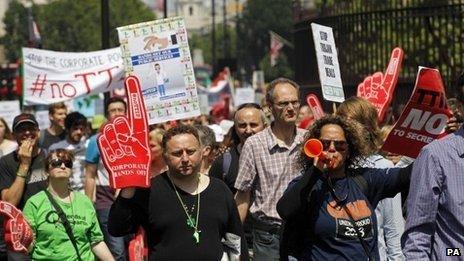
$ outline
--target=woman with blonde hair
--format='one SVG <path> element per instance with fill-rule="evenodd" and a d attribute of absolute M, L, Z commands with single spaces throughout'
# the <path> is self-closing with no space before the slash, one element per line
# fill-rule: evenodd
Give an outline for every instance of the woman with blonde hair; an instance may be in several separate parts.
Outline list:
<path fill-rule="evenodd" d="M 149 133 L 149 142 L 151 157 L 151 162 L 150 169 L 152 177 L 154 177 L 166 171 L 167 171 L 167 166 L 162 156 L 163 152 L 162 147 L 162 139 L 164 135 L 165 131 L 161 128 L 156 127 L 151 129 Z"/>
<path fill-rule="evenodd" d="M 26 203 L 23 212 L 25 217 L 31 226 L 35 236 L 35 241 L 30 252 L 32 260 L 95 260 L 96 257 L 101 260 L 114 260 L 107 246 L 103 240 L 103 235 L 99 225 L 95 210 L 91 201 L 83 193 L 69 190 L 69 179 L 71 175 L 73 162 L 73 157 L 72 153 L 64 149 L 58 149 L 49 153 L 45 161 L 45 170 L 48 175 L 48 188 L 31 197 Z"/>
<path fill-rule="evenodd" d="M 360 97 L 350 97 L 341 104 L 337 111 L 337 115 L 353 120 L 362 125 L 367 132 L 366 142 L 370 148 L 370 152 L 368 156 L 361 164 L 362 167 L 379 168 L 385 169 L 394 167 L 393 163 L 382 156 L 379 151 L 383 143 L 383 139 L 381 130 L 378 124 L 379 123 L 377 109 L 368 101 Z M 380 260 L 405 260 L 401 250 L 401 236 L 404 230 L 404 220 L 402 215 L 401 198 L 399 194 L 392 198 L 387 198 L 379 202 L 375 212 L 377 217 L 378 235 L 378 245 L 380 256 Z"/>

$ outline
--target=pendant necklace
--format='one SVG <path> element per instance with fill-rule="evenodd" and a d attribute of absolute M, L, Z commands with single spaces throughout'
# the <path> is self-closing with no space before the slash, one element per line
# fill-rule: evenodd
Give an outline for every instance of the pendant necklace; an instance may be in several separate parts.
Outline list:
<path fill-rule="evenodd" d="M 198 178 L 197 189 L 196 188 L 197 196 L 197 206 L 196 219 L 192 219 L 194 218 L 189 214 L 187 206 L 185 205 L 180 196 L 173 181 L 172 180 L 168 175 L 170 181 L 173 186 L 178 199 L 182 206 L 187 217 L 187 226 L 193 229 L 194 230 L 193 235 L 195 242 L 197 245 L 200 241 L 200 235 L 201 231 L 199 230 L 198 229 L 199 213 L 200 205 L 200 193 L 198 193 L 199 185 L 200 181 L 200 177 Z"/>

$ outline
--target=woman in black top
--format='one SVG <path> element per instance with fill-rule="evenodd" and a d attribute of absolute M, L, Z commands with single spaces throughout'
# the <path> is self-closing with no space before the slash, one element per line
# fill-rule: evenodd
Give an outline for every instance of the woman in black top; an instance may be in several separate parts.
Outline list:
<path fill-rule="evenodd" d="M 283 238 L 284 245 L 281 249 L 281 258 L 287 260 L 289 255 L 295 257 L 299 260 L 379 260 L 379 256 L 377 244 L 377 222 L 374 210 L 380 200 L 388 197 L 392 197 L 401 191 L 408 189 L 411 170 L 411 166 L 404 169 L 377 169 L 357 168 L 365 156 L 369 155 L 369 147 L 365 140 L 368 136 L 357 123 L 337 116 L 327 116 L 315 122 L 305 139 L 316 138 L 322 142 L 324 160 L 316 157 L 313 162 L 305 156 L 303 151 L 300 161 L 304 170 L 302 175 L 291 183 L 277 205 L 277 211 L 286 223 Z"/>

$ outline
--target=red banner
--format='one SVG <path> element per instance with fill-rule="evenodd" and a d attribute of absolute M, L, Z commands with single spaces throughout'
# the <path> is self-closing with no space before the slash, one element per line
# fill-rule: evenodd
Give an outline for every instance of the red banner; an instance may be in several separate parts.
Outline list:
<path fill-rule="evenodd" d="M 378 117 L 380 122 L 382 122 L 385 116 L 385 113 L 392 100 L 393 93 L 395 89 L 401 68 L 403 59 L 404 53 L 402 49 L 396 46 L 392 51 L 390 60 L 385 75 L 381 72 L 376 72 L 372 75 L 365 78 L 363 82 L 358 85 L 357 90 L 357 96 L 364 98 L 373 104 L 376 108 L 378 112 Z"/>
<path fill-rule="evenodd" d="M 306 101 L 313 114 L 315 120 L 317 120 L 321 118 L 325 115 L 324 111 L 316 95 L 312 94 L 308 94 L 306 98 Z"/>
<path fill-rule="evenodd" d="M 421 148 L 436 139 L 446 135 L 445 128 L 448 120 L 452 114 L 446 103 L 446 99 L 444 85 L 439 71 L 435 69 L 420 67 L 419 70 L 413 94 L 399 119 L 385 141 L 382 150 L 414 158 L 418 155 Z"/>
<path fill-rule="evenodd" d="M 138 78 L 134 76 L 130 76 L 125 79 L 125 84 L 128 103 L 128 116 L 119 116 L 104 125 L 101 129 L 101 133 L 98 137 L 98 145 L 101 152 L 103 163 L 110 176 L 110 186 L 114 188 L 137 187 L 149 187 L 150 174 L 149 170 L 151 158 L 148 140 L 148 126 L 146 109 L 142 95 Z"/>

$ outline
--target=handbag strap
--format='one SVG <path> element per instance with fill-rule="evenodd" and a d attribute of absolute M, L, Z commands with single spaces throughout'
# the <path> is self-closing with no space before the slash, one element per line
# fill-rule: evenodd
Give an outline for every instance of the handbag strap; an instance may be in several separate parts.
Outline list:
<path fill-rule="evenodd" d="M 63 225 L 68 236 L 72 243 L 77 255 L 79 261 L 82 261 L 77 245 L 77 243 L 73 234 L 71 226 L 69 222 L 69 221 L 61 208 L 55 200 L 48 190 L 44 190 L 53 207 L 54 207 Z"/>
<path fill-rule="evenodd" d="M 330 188 L 330 192 L 334 200 L 336 201 L 337 205 L 342 206 L 349 218 L 349 221 L 354 228 L 357 236 L 367 257 L 368 257 L 368 260 L 374 260 L 369 250 L 369 248 L 359 231 L 360 230 L 347 206 L 346 206 L 345 202 L 340 202 L 338 197 L 335 194 L 335 192 L 331 182 L 329 178 L 328 180 L 328 184 Z"/>

